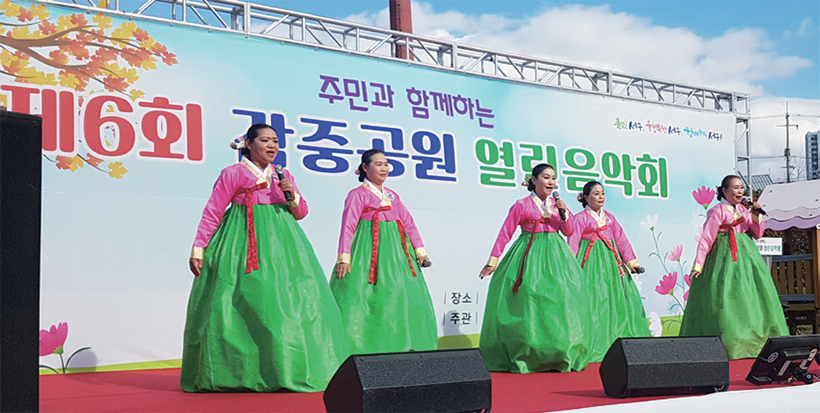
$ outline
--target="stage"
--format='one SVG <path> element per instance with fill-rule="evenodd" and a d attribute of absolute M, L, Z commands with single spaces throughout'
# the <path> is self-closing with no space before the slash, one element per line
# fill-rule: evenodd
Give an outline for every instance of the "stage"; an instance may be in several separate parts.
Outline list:
<path fill-rule="evenodd" d="M 600 364 L 590 364 L 585 371 L 569 373 L 540 373 L 528 374 L 492 373 L 493 399 L 492 412 L 545 412 L 578 409 L 591 412 L 638 411 L 733 411 L 788 411 L 793 412 L 816 411 L 820 392 L 820 382 L 809 386 L 803 384 L 756 386 L 744 381 L 753 359 L 730 361 L 730 385 L 727 392 L 708 395 L 665 397 L 650 397 L 619 399 L 604 395 L 598 371 Z M 180 369 L 159 369 L 134 371 L 45 375 L 40 377 L 40 412 L 295 412 L 324 412 L 322 393 L 243 393 L 191 394 L 182 392 L 179 387 Z M 810 372 L 820 374 L 819 366 L 813 362 Z"/>

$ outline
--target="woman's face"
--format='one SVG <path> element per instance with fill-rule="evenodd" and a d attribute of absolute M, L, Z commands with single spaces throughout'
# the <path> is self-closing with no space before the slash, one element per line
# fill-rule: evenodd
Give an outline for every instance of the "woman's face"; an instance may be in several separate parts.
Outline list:
<path fill-rule="evenodd" d="M 594 211 L 598 212 L 604 205 L 606 198 L 604 188 L 600 185 L 595 185 L 590 192 L 590 194 L 585 196 L 586 201 L 590 208 Z"/>
<path fill-rule="evenodd" d="M 269 164 L 273 162 L 279 150 L 278 138 L 274 130 L 269 128 L 264 128 L 257 131 L 258 133 L 257 137 L 251 141 L 245 141 L 250 152 L 250 160 L 259 166 L 263 169 Z"/>
<path fill-rule="evenodd" d="M 389 174 L 389 164 L 385 155 L 381 153 L 377 153 L 370 157 L 370 163 L 363 166 L 368 180 L 375 184 L 380 186 L 383 185 Z"/>
<path fill-rule="evenodd" d="M 540 198 L 544 199 L 552 193 L 556 185 L 556 176 L 555 171 L 551 168 L 546 168 L 536 177 L 532 178 L 535 188 L 535 192 Z"/>
<path fill-rule="evenodd" d="M 733 178 L 730 182 L 728 187 L 722 189 L 724 197 L 730 204 L 734 206 L 740 203 L 745 192 L 743 184 L 741 180 L 737 178 Z"/>

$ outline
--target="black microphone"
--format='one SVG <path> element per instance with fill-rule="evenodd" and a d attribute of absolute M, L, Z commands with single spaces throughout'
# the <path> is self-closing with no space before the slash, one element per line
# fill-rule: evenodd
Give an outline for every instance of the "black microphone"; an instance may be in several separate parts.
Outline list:
<path fill-rule="evenodd" d="M 431 267 L 432 265 L 431 259 L 430 261 L 429 259 L 425 261 L 421 264 L 421 267 L 426 268 Z"/>
<path fill-rule="evenodd" d="M 753 203 L 750 197 L 742 197 L 741 203 L 746 207 L 751 210 L 758 213 L 763 215 L 767 215 L 765 211 L 761 208 L 752 208 L 753 204 Z"/>
<path fill-rule="evenodd" d="M 566 222 L 567 218 L 566 215 L 566 211 L 562 208 L 558 208 L 561 220 Z M 560 195 L 558 191 L 552 191 L 552 196 L 556 202 L 560 199 Z"/>
<path fill-rule="evenodd" d="M 633 268 L 632 272 L 636 274 L 642 274 L 645 272 L 645 268 L 640 266 Z"/>
<path fill-rule="evenodd" d="M 283 167 L 279 164 L 275 165 L 274 169 L 280 182 L 285 179 L 283 172 Z M 292 202 L 293 199 L 293 195 L 289 192 L 283 192 L 286 200 L 288 202 Z"/>

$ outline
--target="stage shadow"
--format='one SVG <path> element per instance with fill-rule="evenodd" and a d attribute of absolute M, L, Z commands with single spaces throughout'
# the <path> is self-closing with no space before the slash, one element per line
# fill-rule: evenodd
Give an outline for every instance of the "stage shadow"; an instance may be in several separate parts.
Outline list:
<path fill-rule="evenodd" d="M 605 398 L 607 399 L 612 397 L 606 395 L 603 390 L 570 390 L 566 391 L 559 391 L 551 392 L 554 394 L 570 396 L 582 397 L 589 398 Z"/>
<path fill-rule="evenodd" d="M 133 388 L 141 390 L 160 391 L 166 391 L 182 393 L 179 380 L 180 380 L 179 369 L 161 369 L 157 370 L 149 370 L 126 372 L 119 371 L 113 372 L 73 373 L 59 376 L 59 379 L 68 380 L 86 385 L 93 385 L 123 387 Z M 58 378 L 55 376 L 49 376 L 49 379 L 54 378 Z"/>

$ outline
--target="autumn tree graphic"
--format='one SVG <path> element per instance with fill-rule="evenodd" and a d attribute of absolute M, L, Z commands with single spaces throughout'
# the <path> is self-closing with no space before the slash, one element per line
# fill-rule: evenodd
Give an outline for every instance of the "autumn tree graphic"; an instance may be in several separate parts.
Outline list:
<path fill-rule="evenodd" d="M 85 14 L 76 13 L 51 17 L 46 5 L 31 4 L 28 8 L 8 0 L 3 0 L 0 7 L 0 73 L 12 77 L 15 82 L 29 84 L 59 86 L 90 94 L 105 91 L 121 94 L 133 100 L 143 97 L 145 93 L 134 87 L 139 78 L 140 71 L 156 70 L 158 62 L 170 66 L 177 64 L 176 56 L 133 21 L 125 21 L 114 29 L 111 17 L 100 13 L 92 16 L 89 22 Z M 77 154 L 73 156 L 57 156 L 55 160 L 47 157 L 58 168 L 73 172 L 87 165 L 120 180 L 127 171 L 121 162 L 109 162 L 106 168 L 100 166 L 106 161 L 89 154 L 82 156 Z M 81 107 L 84 99 L 81 95 L 78 102 Z"/>

